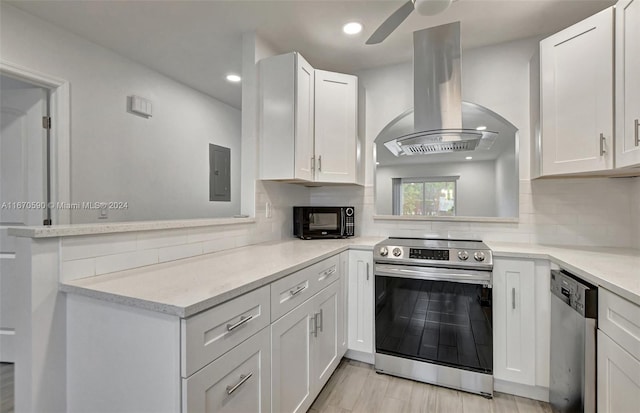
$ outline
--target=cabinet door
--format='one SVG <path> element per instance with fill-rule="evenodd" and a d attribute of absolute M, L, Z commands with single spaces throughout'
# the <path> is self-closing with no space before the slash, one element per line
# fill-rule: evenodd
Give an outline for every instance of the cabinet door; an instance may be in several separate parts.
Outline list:
<path fill-rule="evenodd" d="M 640 164 L 640 41 L 640 0 L 620 0 L 616 6 L 616 37 L 615 41 L 616 47 L 616 167 L 622 167 Z"/>
<path fill-rule="evenodd" d="M 314 395 L 320 392 L 337 366 L 341 358 L 339 351 L 338 343 L 340 308 L 339 310 L 340 292 L 340 283 L 333 283 L 317 295 L 313 300 L 317 304 L 314 311 L 316 332 L 312 341 L 311 351 L 313 358 L 313 382 Z"/>
<path fill-rule="evenodd" d="M 636 412 L 640 403 L 640 361 L 627 352 L 602 331 L 598 329 L 597 358 L 597 386 L 598 392 L 597 396 L 598 412 L 603 413 Z"/>
<path fill-rule="evenodd" d="M 306 412 L 313 400 L 311 377 L 312 377 L 311 342 L 312 338 L 314 318 L 314 300 L 311 299 L 302 304 L 274 323 L 271 328 L 272 340 L 272 411 L 280 413 Z"/>
<path fill-rule="evenodd" d="M 348 324 L 347 313 L 348 289 L 349 251 L 345 251 L 340 254 L 340 298 L 339 303 L 338 336 L 339 354 L 341 358 L 346 352 L 348 344 Z"/>
<path fill-rule="evenodd" d="M 613 8 L 608 8 L 540 42 L 541 63 L 541 123 L 542 145 L 542 175 L 549 175 L 606 170 L 613 168 Z"/>
<path fill-rule="evenodd" d="M 533 261 L 519 260 L 496 259 L 494 263 L 493 276 L 494 366 L 494 378 L 529 385 L 535 385 L 535 314 L 534 283 L 535 265 Z"/>
<path fill-rule="evenodd" d="M 313 172 L 312 165 L 314 153 L 314 109 L 315 93 L 314 89 L 315 85 L 314 81 L 315 77 L 314 69 L 301 55 L 296 53 L 296 59 L 295 122 L 295 178 L 309 181 L 313 180 Z"/>
<path fill-rule="evenodd" d="M 373 325 L 374 321 L 373 306 L 374 290 L 373 261 L 373 256 L 372 252 L 366 251 L 349 251 L 348 319 L 348 349 L 373 354 Z"/>
<path fill-rule="evenodd" d="M 205 367 L 187 379 L 183 379 L 183 412 L 214 412 L 218 413 L 229 412 L 271 412 L 270 399 L 271 394 L 270 383 L 270 364 L 269 327 L 265 329 L 243 342 L 220 358 Z"/>
<path fill-rule="evenodd" d="M 351 75 L 315 70 L 315 145 L 316 167 L 316 180 L 324 182 L 356 183 L 357 111 L 357 77 Z"/>

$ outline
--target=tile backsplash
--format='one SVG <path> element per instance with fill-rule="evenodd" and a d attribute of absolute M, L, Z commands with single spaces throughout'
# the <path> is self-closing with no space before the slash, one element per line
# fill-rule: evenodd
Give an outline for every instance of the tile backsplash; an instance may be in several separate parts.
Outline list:
<path fill-rule="evenodd" d="M 530 181 L 520 180 L 520 218 L 518 223 L 453 222 L 439 221 L 412 221 L 408 222 L 374 219 L 374 203 L 373 188 L 325 187 L 311 189 L 310 201 L 311 205 L 351 204 L 357 208 L 356 234 L 366 236 L 395 236 L 467 238 L 509 242 L 589 246 L 638 247 L 640 178 L 582 178 L 578 179 L 551 179 Z"/>
<path fill-rule="evenodd" d="M 72 237 L 62 237 L 61 242 L 61 280 L 66 281 L 154 264 L 268 241 L 291 237 L 292 219 L 291 206 L 296 205 L 306 205 L 309 201 L 309 193 L 307 188 L 300 186 L 274 182 L 258 182 L 256 186 L 256 222 L 252 223 L 223 226 L 147 231 Z M 271 218 L 266 217 L 266 203 L 271 204 Z"/>
<path fill-rule="evenodd" d="M 194 256 L 267 241 L 292 238 L 292 205 L 353 205 L 356 209 L 356 236 L 395 236 L 467 238 L 506 242 L 588 246 L 603 246 L 640 248 L 640 178 L 589 178 L 582 179 L 520 180 L 520 218 L 518 223 L 452 222 L 440 221 L 394 221 L 374 219 L 373 187 L 331 186 L 312 188 L 277 182 L 257 182 L 256 205 L 256 222 L 238 225 L 150 231 L 61 238 L 61 274 L 64 281 Z M 271 207 L 271 218 L 266 218 L 267 202 Z"/>

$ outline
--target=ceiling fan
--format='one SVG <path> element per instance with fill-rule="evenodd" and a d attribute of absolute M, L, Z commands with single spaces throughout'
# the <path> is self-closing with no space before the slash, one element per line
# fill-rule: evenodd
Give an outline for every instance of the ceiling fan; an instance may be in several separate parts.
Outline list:
<path fill-rule="evenodd" d="M 366 42 L 367 45 L 377 44 L 382 42 L 415 10 L 421 15 L 430 16 L 438 14 L 447 9 L 454 0 L 409 0 L 382 23 Z"/>

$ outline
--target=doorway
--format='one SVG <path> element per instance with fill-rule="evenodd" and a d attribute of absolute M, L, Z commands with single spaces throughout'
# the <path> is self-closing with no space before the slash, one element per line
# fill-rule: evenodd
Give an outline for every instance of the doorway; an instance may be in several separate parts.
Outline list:
<path fill-rule="evenodd" d="M 49 177 L 48 125 L 43 122 L 49 115 L 48 90 L 30 83 L 0 75 L 0 362 L 15 362 L 15 329 L 18 315 L 19 299 L 15 292 L 19 285 L 14 267 L 15 253 L 15 239 L 7 235 L 7 228 L 14 226 L 31 226 L 42 225 L 51 216 L 48 203 Z"/>

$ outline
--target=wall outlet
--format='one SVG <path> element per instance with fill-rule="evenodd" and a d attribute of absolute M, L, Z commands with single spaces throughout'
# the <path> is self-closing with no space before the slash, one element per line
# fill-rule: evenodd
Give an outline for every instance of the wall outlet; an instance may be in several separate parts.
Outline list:
<path fill-rule="evenodd" d="M 272 216 L 272 206 L 270 202 L 267 202 L 265 206 L 265 217 L 267 218 L 271 218 Z"/>

